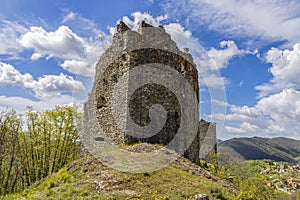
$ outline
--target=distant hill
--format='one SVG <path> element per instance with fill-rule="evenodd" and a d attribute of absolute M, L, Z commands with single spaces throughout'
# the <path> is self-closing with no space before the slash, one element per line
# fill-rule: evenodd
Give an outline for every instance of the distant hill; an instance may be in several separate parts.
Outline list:
<path fill-rule="evenodd" d="M 220 163 L 225 163 L 232 162 L 240 160 L 247 160 L 270 159 L 276 161 L 281 161 L 293 163 L 297 163 L 299 161 L 300 153 L 300 141 L 292 139 L 282 137 L 272 138 L 268 138 L 254 137 L 252 138 L 235 138 L 224 141 L 218 141 L 218 152 L 220 152 Z"/>

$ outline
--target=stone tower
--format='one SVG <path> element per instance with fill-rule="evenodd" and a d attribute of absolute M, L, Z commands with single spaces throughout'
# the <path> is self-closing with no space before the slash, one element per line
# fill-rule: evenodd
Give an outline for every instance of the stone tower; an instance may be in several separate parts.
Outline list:
<path fill-rule="evenodd" d="M 121 21 L 118 25 L 111 45 L 104 53 L 97 64 L 94 85 L 84 109 L 84 135 L 83 140 L 89 140 L 90 146 L 97 145 L 107 149 L 111 144 L 120 145 L 141 142 L 161 144 L 175 150 L 195 163 L 199 163 L 199 154 L 201 142 L 199 124 L 199 99 L 198 76 L 197 70 L 192 58 L 187 49 L 180 51 L 176 44 L 166 32 L 162 26 L 154 27 L 144 22 L 140 24 L 138 31 L 134 31 Z"/>

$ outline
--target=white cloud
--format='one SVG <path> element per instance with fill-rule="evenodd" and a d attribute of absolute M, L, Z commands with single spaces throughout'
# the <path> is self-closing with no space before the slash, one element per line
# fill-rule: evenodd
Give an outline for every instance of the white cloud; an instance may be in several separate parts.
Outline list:
<path fill-rule="evenodd" d="M 230 81 L 224 77 L 222 77 L 216 73 L 207 74 L 209 73 L 206 74 L 200 78 L 200 85 L 201 87 L 206 86 L 212 89 L 225 89 L 225 87 Z"/>
<path fill-rule="evenodd" d="M 27 73 L 26 74 L 22 74 L 16 69 L 11 65 L 1 62 L 0 63 L 0 84 L 9 84 L 18 85 L 25 88 L 30 89 L 34 91 L 37 98 L 43 98 L 55 95 L 61 95 L 61 93 L 66 92 L 79 91 L 85 89 L 82 83 L 78 81 L 74 80 L 74 78 L 70 76 L 67 76 L 61 73 L 60 75 L 44 75 L 43 77 L 39 77 L 37 81 L 33 79 L 31 75 Z"/>
<path fill-rule="evenodd" d="M 300 60 L 300 43 L 296 43 L 291 50 L 281 50 L 277 48 L 272 48 L 267 52 L 266 61 L 272 64 L 269 70 L 273 77 L 268 83 L 265 83 L 256 87 L 259 92 L 258 95 L 259 99 L 255 106 L 252 107 L 246 106 L 241 107 L 233 105 L 228 105 L 230 108 L 230 113 L 226 115 L 221 113 L 215 113 L 210 116 L 218 120 L 227 120 L 223 135 L 226 138 L 241 136 L 265 136 L 269 137 L 282 136 L 291 137 L 296 139 L 300 139 L 300 88 L 300 82 L 298 77 L 300 76 L 299 68 Z"/>
<path fill-rule="evenodd" d="M 31 57 L 31 60 L 37 60 L 43 57 L 44 56 L 39 53 L 33 53 Z"/>
<path fill-rule="evenodd" d="M 154 18 L 153 16 L 148 13 L 142 13 L 137 11 L 137 12 L 132 13 L 131 15 L 133 18 L 133 20 L 132 21 L 129 17 L 125 16 L 122 19 L 122 21 L 132 28 L 130 29 L 137 30 L 138 27 L 141 21 L 145 21 L 147 23 L 152 25 L 153 26 L 159 26 L 162 21 L 168 19 L 168 16 L 166 15 L 161 15 L 157 17 Z"/>
<path fill-rule="evenodd" d="M 238 134 L 236 135 L 245 134 L 245 130 L 241 129 L 242 128 L 237 128 L 229 126 L 226 126 L 225 129 L 226 131 L 232 134 Z"/>
<path fill-rule="evenodd" d="M 192 32 L 188 30 L 185 30 L 185 29 L 181 24 L 177 23 L 168 23 L 170 24 L 165 24 L 163 25 L 166 31 L 166 32 L 170 34 L 172 39 L 176 42 L 179 48 L 182 49 L 188 47 L 190 51 L 191 52 L 199 54 L 204 52 L 205 51 L 203 47 L 199 44 L 199 42 L 196 38 L 192 36 Z M 163 24 L 164 20 L 168 19 L 168 15 L 162 15 L 155 17 L 154 17 L 148 13 L 142 13 L 138 11 L 131 14 L 132 19 L 131 20 L 128 16 L 124 16 L 121 20 L 126 24 L 133 30 L 137 30 L 141 22 L 144 21 L 149 24 L 156 27 Z M 110 32 L 113 36 L 116 30 L 116 27 L 110 27 Z"/>
<path fill-rule="evenodd" d="M 216 106 L 227 107 L 231 105 L 228 103 L 228 102 L 216 99 L 211 99 L 211 103 Z"/>
<path fill-rule="evenodd" d="M 141 22 L 144 21 L 147 23 L 152 25 L 153 26 L 159 26 L 161 23 L 163 21 L 169 18 L 168 17 L 167 15 L 161 15 L 157 17 L 154 17 L 148 13 L 142 13 L 138 11 L 135 12 L 130 15 L 134 18 L 133 19 L 132 21 L 128 16 L 121 17 L 123 18 L 117 21 L 122 21 L 128 25 L 132 30 L 137 30 Z M 116 31 L 116 27 L 109 27 L 110 34 L 113 35 Z"/>
<path fill-rule="evenodd" d="M 180 49 L 187 48 L 189 48 L 189 52 L 194 55 L 196 55 L 198 56 L 206 52 L 205 51 L 205 50 L 196 38 L 193 36 L 191 31 L 189 30 L 185 30 L 185 29 L 181 24 L 177 23 L 172 23 L 164 25 L 164 27 L 166 30 L 166 32 L 170 34 L 172 39 L 175 41 Z"/>
<path fill-rule="evenodd" d="M 0 23 L 0 54 L 8 55 L 10 59 L 13 59 L 18 58 L 18 54 L 22 49 L 20 44 L 18 43 L 16 39 L 22 34 L 26 32 L 27 30 L 24 26 L 16 22 L 4 20 L 1 20 Z"/>
<path fill-rule="evenodd" d="M 85 74 L 86 76 L 93 77 L 95 73 L 95 68 L 89 66 L 89 63 L 83 61 L 73 60 L 65 60 L 64 62 L 60 64 L 61 67 L 67 71 L 72 73 L 75 74 Z"/>
<path fill-rule="evenodd" d="M 220 70 L 227 68 L 228 64 L 229 64 L 230 60 L 237 56 L 242 56 L 246 54 L 256 54 L 256 51 L 252 52 L 247 50 L 239 49 L 235 42 L 230 40 L 228 41 L 220 41 L 220 49 L 212 48 L 207 51 L 202 52 L 204 53 L 194 55 L 195 62 L 198 67 L 198 72 L 201 78 L 200 81 L 200 86 L 204 85 L 214 89 L 225 89 L 224 86 L 227 86 L 230 82 L 230 80 L 220 75 Z"/>
<path fill-rule="evenodd" d="M 223 68 L 227 67 L 229 60 L 236 56 L 245 54 L 247 52 L 244 50 L 240 50 L 237 46 L 234 41 L 221 41 L 219 46 L 223 49 L 218 49 L 212 48 L 208 51 L 206 55 L 203 56 L 203 60 L 200 61 L 200 66 L 202 67 L 206 66 L 205 67 L 213 71 L 217 71 Z"/>
<path fill-rule="evenodd" d="M 281 92 L 262 99 L 258 102 L 257 107 L 270 115 L 273 119 L 277 121 L 277 124 L 282 126 L 285 127 L 289 127 L 286 125 L 292 125 L 290 124 L 294 122 L 296 126 L 288 128 L 285 129 L 287 130 L 291 130 L 291 128 L 298 129 L 298 135 L 300 132 L 300 127 L 299 123 L 300 119 L 300 91 L 299 91 L 292 89 L 285 89 Z"/>
<path fill-rule="evenodd" d="M 262 115 L 262 112 L 256 108 L 250 108 L 247 106 L 239 107 L 232 105 L 231 108 L 231 112 L 236 114 L 239 115 L 246 116 L 244 117 L 256 118 Z"/>
<path fill-rule="evenodd" d="M 40 100 L 36 101 L 21 97 L 12 97 L 0 96 L 0 111 L 5 109 L 8 108 L 12 108 L 18 113 L 24 113 L 26 110 L 27 106 L 31 106 L 34 110 L 39 111 L 43 111 L 52 109 L 56 108 L 54 107 L 58 105 L 64 106 L 62 105 L 72 105 L 73 100 L 71 96 L 65 95 L 61 95 L 59 96 L 55 96 Z"/>
<path fill-rule="evenodd" d="M 256 136 L 273 137 L 280 136 L 291 137 L 296 139 L 300 139 L 300 127 L 299 123 L 300 119 L 300 92 L 296 90 L 292 89 L 284 89 L 278 93 L 264 98 L 258 101 L 256 105 L 252 107 L 245 106 L 241 107 L 230 105 L 230 114 L 225 115 L 220 113 L 212 114 L 212 117 L 219 120 L 226 119 L 227 123 L 224 130 L 222 137 L 228 138 L 233 137 L 240 136 Z"/>
<path fill-rule="evenodd" d="M 31 85 L 32 88 L 35 92 L 37 96 L 43 98 L 55 95 L 59 95 L 63 92 L 76 91 L 80 91 L 84 89 L 84 87 L 82 83 L 78 81 L 74 80 L 74 78 L 70 76 L 67 76 L 61 73 L 59 76 L 55 75 L 45 75 L 42 77 L 38 77 L 38 81 L 34 81 Z"/>
<path fill-rule="evenodd" d="M 92 38 L 88 39 L 80 37 L 75 33 L 67 26 L 60 26 L 56 31 L 52 32 L 48 32 L 41 27 L 30 27 L 30 31 L 22 35 L 19 39 L 20 45 L 21 43 L 23 47 L 35 50 L 31 57 L 32 60 L 36 60 L 45 57 L 48 59 L 53 57 L 65 60 L 60 65 L 64 69 L 72 73 L 76 73 L 84 76 L 88 76 L 93 77 L 95 65 L 104 49 L 103 43 Z"/>
<path fill-rule="evenodd" d="M 163 6 L 167 9 L 167 11 L 176 15 L 188 15 L 190 20 L 198 24 L 206 25 L 210 29 L 223 33 L 242 37 L 245 36 L 258 36 L 262 38 L 269 38 L 285 40 L 292 42 L 299 42 L 300 34 L 298 30 L 300 29 L 300 20 L 299 16 L 300 2 L 296 0 L 277 0 L 279 1 L 267 0 L 263 1 L 259 0 L 245 0 L 243 1 L 235 0 L 217 1 L 201 0 L 180 1 L 170 0 Z"/>
<path fill-rule="evenodd" d="M 30 31 L 21 36 L 19 41 L 25 48 L 34 49 L 35 53 L 39 55 L 39 57 L 45 56 L 50 57 L 57 57 L 65 59 L 75 58 L 78 59 L 85 56 L 87 53 L 85 50 L 85 43 L 83 39 L 78 36 L 71 30 L 65 26 L 61 26 L 54 32 L 49 32 L 45 31 L 42 27 L 30 27 Z M 36 58 L 36 56 L 33 57 Z"/>
<path fill-rule="evenodd" d="M 63 18 L 62 23 L 65 23 L 71 20 L 75 20 L 78 15 L 77 13 L 72 12 L 68 12 Z"/>
<path fill-rule="evenodd" d="M 293 88 L 299 91 L 300 87 L 300 72 L 299 68 L 300 64 L 300 43 L 296 43 L 291 50 L 281 50 L 276 48 L 272 48 L 272 49 L 268 51 L 266 58 L 268 62 L 272 64 L 269 70 L 273 74 L 273 79 L 269 83 L 265 83 L 256 87 L 257 90 L 259 90 L 259 94 L 258 97 L 261 98 L 270 94 L 273 94 L 285 88 Z"/>
<path fill-rule="evenodd" d="M 225 129 L 226 130 L 229 132 L 236 134 L 242 134 L 251 135 L 251 133 L 258 133 L 262 130 L 256 125 L 254 125 L 250 123 L 246 122 L 242 122 L 242 125 L 241 123 L 240 128 L 230 127 L 232 126 L 226 126 Z"/>
<path fill-rule="evenodd" d="M 28 84 L 26 83 L 31 83 L 34 81 L 32 76 L 30 74 L 26 73 L 27 74 L 22 74 L 16 69 L 11 65 L 6 63 L 0 62 L 0 84 L 17 84 L 22 86 L 26 86 Z"/>

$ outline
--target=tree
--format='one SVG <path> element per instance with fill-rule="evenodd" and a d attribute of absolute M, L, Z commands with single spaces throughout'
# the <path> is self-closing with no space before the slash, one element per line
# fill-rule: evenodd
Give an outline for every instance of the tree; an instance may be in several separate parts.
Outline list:
<path fill-rule="evenodd" d="M 18 136 L 21 130 L 21 122 L 20 118 L 16 115 L 15 111 L 11 110 L 12 111 L 5 111 L 0 114 L 0 181 L 0 194 L 4 194 L 8 193 L 13 192 L 18 188 L 22 187 L 19 183 L 19 177 L 20 167 L 18 164 L 18 156 L 19 150 L 18 145 L 19 139 L 18 141 Z"/>
<path fill-rule="evenodd" d="M 34 111 L 31 107 L 23 116 L 17 116 L 14 110 L 4 113 L 0 117 L 0 177 L 2 181 L 0 184 L 0 195 L 9 193 L 19 191 L 39 180 L 43 179 L 50 174 L 57 171 L 65 165 L 77 158 L 80 150 L 78 140 L 79 136 L 78 132 L 81 116 L 74 107 L 67 106 L 59 107 L 42 113 Z"/>

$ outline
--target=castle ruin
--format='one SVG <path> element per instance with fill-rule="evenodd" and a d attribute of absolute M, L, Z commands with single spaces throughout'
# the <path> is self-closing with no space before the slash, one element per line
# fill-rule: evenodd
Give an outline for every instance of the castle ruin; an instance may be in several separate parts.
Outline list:
<path fill-rule="evenodd" d="M 199 121 L 199 100 L 198 73 L 192 57 L 188 52 L 188 49 L 180 50 L 162 26 L 154 27 L 144 22 L 140 24 L 138 31 L 134 31 L 121 21 L 118 25 L 111 45 L 102 55 L 97 65 L 93 88 L 84 107 L 84 139 L 89 140 L 92 145 L 99 145 L 103 148 L 109 148 L 111 144 L 120 145 L 142 142 L 163 145 L 176 151 L 195 163 L 199 163 L 199 158 L 204 158 L 211 150 L 216 148 L 216 128 L 215 124 L 203 120 Z"/>

